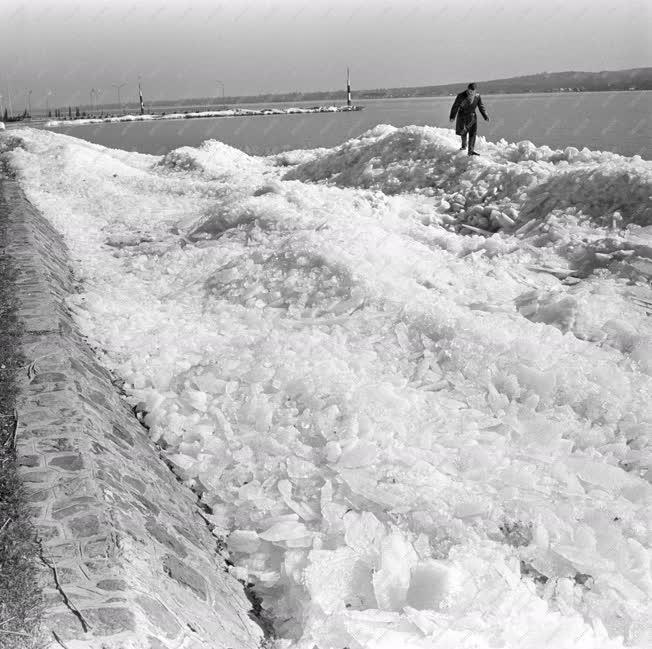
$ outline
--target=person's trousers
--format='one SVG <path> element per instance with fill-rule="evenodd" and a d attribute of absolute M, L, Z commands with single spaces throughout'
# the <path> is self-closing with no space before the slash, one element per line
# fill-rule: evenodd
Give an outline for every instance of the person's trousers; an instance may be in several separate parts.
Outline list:
<path fill-rule="evenodd" d="M 468 151 L 474 151 L 477 132 L 477 120 L 474 120 L 470 126 L 467 132 L 461 135 L 462 141 L 462 148 L 467 148 L 467 136 L 468 138 Z"/>

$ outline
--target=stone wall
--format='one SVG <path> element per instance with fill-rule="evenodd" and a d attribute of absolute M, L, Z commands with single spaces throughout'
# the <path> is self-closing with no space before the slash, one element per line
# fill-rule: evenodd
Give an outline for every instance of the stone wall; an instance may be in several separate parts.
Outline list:
<path fill-rule="evenodd" d="M 19 462 L 40 537 L 46 611 L 44 625 L 46 645 L 59 648 L 188 648 L 253 649 L 261 645 L 263 634 L 251 615 L 251 606 L 240 584 L 226 572 L 223 559 L 217 554 L 217 544 L 200 513 L 194 495 L 174 478 L 146 433 L 117 392 L 110 374 L 102 368 L 78 331 L 64 300 L 74 289 L 63 239 L 27 200 L 15 181 L 0 180 L 0 217 L 10 222 L 7 252 L 19 272 L 15 287 L 21 305 L 18 314 L 23 327 L 22 348 L 27 363 L 19 379 L 16 440 Z"/>

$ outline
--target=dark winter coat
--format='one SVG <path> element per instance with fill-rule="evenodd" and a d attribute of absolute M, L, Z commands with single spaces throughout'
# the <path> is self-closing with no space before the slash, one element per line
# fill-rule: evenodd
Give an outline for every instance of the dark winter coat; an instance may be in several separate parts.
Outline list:
<path fill-rule="evenodd" d="M 477 107 L 485 120 L 487 120 L 488 116 L 485 109 L 480 95 L 476 93 L 472 101 L 470 101 L 467 92 L 463 91 L 457 95 L 450 113 L 450 119 L 454 119 L 457 115 L 456 124 L 456 135 L 463 135 L 467 133 L 473 124 L 477 122 L 476 111 Z"/>

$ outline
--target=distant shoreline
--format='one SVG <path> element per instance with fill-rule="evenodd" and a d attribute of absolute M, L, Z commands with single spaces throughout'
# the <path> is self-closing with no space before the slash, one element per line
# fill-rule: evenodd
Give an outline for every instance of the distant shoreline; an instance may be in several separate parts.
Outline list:
<path fill-rule="evenodd" d="M 534 74 L 507 78 L 477 81 L 480 92 L 487 95 L 494 94 L 517 94 L 571 92 L 605 92 L 639 90 L 652 90 L 652 66 L 624 70 L 593 72 L 571 71 Z M 454 83 L 431 85 L 352 90 L 356 101 L 368 99 L 433 97 L 455 95 L 466 87 L 467 81 L 458 81 Z M 296 92 L 275 93 L 222 98 L 222 104 L 271 103 L 278 103 L 308 101 L 345 101 L 347 92 L 343 88 L 339 90 L 315 91 L 302 93 Z M 150 106 L 177 105 L 203 105 L 215 101 L 214 97 L 195 98 L 171 100 L 159 100 L 150 102 Z"/>
<path fill-rule="evenodd" d="M 152 119 L 174 119 L 206 117 L 238 117 L 279 114 L 334 112 L 350 112 L 364 109 L 364 105 L 358 103 L 349 108 L 344 104 L 337 105 L 325 103 L 320 106 L 305 107 L 297 104 L 315 104 L 313 99 L 250 101 L 240 101 L 236 103 L 228 103 L 232 100 L 241 99 L 227 97 L 221 103 L 197 100 L 193 103 L 178 104 L 170 101 L 150 103 L 144 116 L 139 115 L 140 105 L 131 103 L 122 105 L 122 113 L 115 104 L 108 104 L 97 107 L 93 113 L 84 113 L 78 117 L 49 117 L 42 111 L 35 111 L 31 118 L 20 118 L 6 122 L 6 126 L 21 124 L 43 124 L 55 126 L 74 124 L 87 123 L 91 120 L 95 123 L 118 121 L 148 121 Z M 652 92 L 652 89 L 637 89 L 635 90 L 599 90 L 542 92 L 492 92 L 482 91 L 482 96 L 543 95 L 560 95 L 591 94 L 605 92 L 617 93 Z M 439 99 L 452 99 L 455 95 L 437 95 L 368 97 L 356 96 L 355 101 L 365 100 L 376 101 L 410 99 L 416 100 Z M 238 107 L 238 103 L 245 105 L 267 105 L 267 107 L 256 110 Z M 291 104 L 296 110 L 278 110 L 274 107 L 278 104 Z"/>
<path fill-rule="evenodd" d="M 546 94 L 564 93 L 652 91 L 652 66 L 631 69 L 594 72 L 573 71 L 544 73 L 491 80 L 476 80 L 480 92 L 485 95 Z M 240 105 L 259 104 L 346 102 L 347 92 L 343 89 L 302 92 L 284 92 L 252 95 L 206 96 L 201 97 L 152 99 L 145 94 L 145 101 L 148 111 L 155 112 L 172 109 L 182 111 L 194 109 L 195 111 L 224 110 Z M 353 89 L 354 101 L 386 99 L 416 99 L 454 96 L 466 87 L 467 80 L 445 84 L 404 87 Z M 89 114 L 139 111 L 140 105 L 132 96 L 126 103 L 107 102 L 97 105 L 66 103 L 51 107 L 54 114 L 56 108 L 61 116 L 78 109 Z M 44 116 L 47 112 L 42 106 L 32 112 L 32 116 Z"/>
<path fill-rule="evenodd" d="M 201 98 L 174 100 L 157 100 L 149 104 L 152 110 L 171 107 L 184 108 L 219 106 L 230 106 L 256 104 L 305 103 L 319 101 L 329 101 L 338 102 L 345 101 L 345 96 L 340 94 L 316 99 L 310 96 L 302 97 L 284 95 L 241 97 L 226 97 L 217 102 L 211 103 L 210 98 Z M 531 94 L 575 94 L 603 92 L 637 92 L 652 91 L 652 88 L 580 90 L 564 90 L 494 91 L 482 89 L 482 84 L 477 84 L 483 96 Z M 454 97 L 456 93 L 421 94 L 417 95 L 405 94 L 397 94 L 375 95 L 371 93 L 355 92 L 355 101 L 393 99 L 421 99 Z M 125 110 L 138 110 L 138 104 L 130 103 L 123 106 Z M 118 105 L 108 104 L 101 107 L 106 110 L 118 110 Z M 463 89 L 461 85 L 456 91 Z"/>

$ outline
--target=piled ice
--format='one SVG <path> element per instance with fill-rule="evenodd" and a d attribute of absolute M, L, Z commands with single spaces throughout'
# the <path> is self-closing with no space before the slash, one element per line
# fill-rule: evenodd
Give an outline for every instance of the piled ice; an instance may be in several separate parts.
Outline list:
<path fill-rule="evenodd" d="M 111 369 L 124 378 L 129 398 L 143 410 L 153 439 L 164 445 L 169 459 L 211 509 L 215 535 L 225 539 L 234 574 L 254 587 L 282 647 L 333 649 L 603 648 L 651 645 L 651 557 L 652 303 L 651 162 L 604 153 L 481 141 L 485 157 L 473 161 L 456 153 L 458 139 L 447 129 L 379 127 L 337 148 L 253 158 L 217 142 L 177 150 L 162 158 L 110 150 L 60 135 L 23 129 L 0 141 L 4 162 L 17 173 L 30 198 L 66 236 L 82 291 L 70 300 L 83 329 Z"/>

